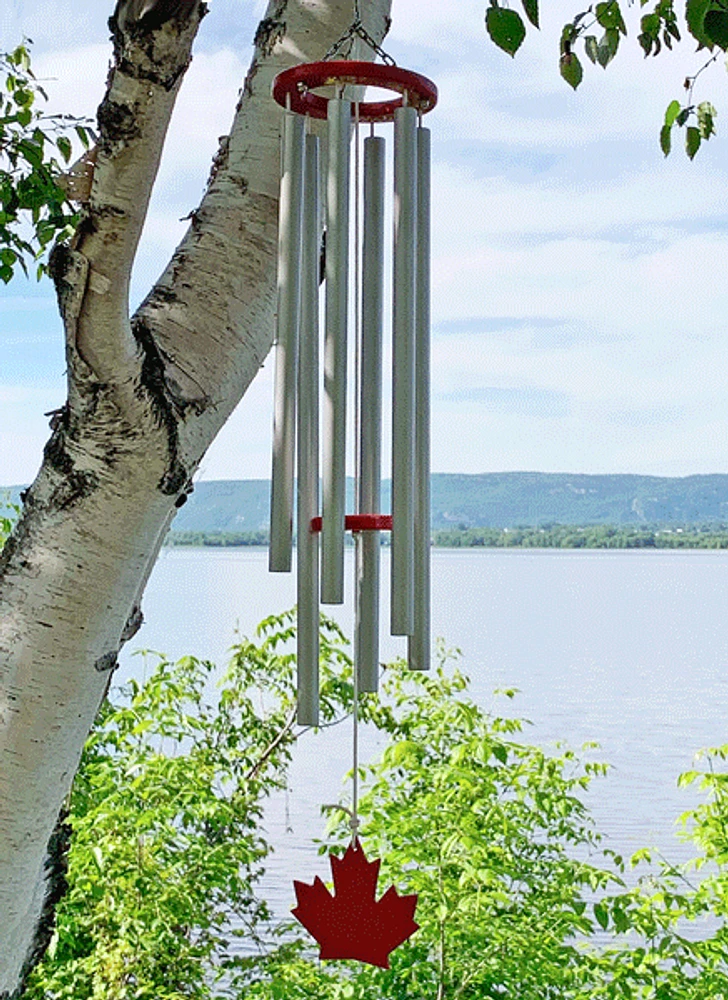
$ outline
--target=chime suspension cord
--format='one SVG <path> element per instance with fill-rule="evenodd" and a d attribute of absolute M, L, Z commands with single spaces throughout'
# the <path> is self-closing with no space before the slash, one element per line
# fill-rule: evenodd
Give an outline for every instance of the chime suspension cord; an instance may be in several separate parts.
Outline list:
<path fill-rule="evenodd" d="M 350 823 L 352 834 L 352 843 L 358 837 L 359 819 L 358 810 L 359 786 L 359 685 L 357 665 L 354 663 L 353 674 L 353 775 L 352 808 Z"/>
<path fill-rule="evenodd" d="M 354 447 L 355 459 L 355 511 L 359 514 L 359 482 L 361 474 L 360 433 L 361 414 L 360 405 L 361 351 L 361 313 L 360 184 L 361 177 L 359 132 L 360 118 L 360 105 L 357 100 L 354 104 L 354 279 L 355 286 L 354 303 L 354 320 L 355 342 L 354 363 L 355 401 L 354 405 L 355 423 Z M 353 724 L 352 745 L 353 767 L 352 812 L 350 823 L 352 834 L 352 842 L 357 839 L 359 824 L 358 809 L 359 787 L 359 665 L 355 658 L 353 666 Z M 358 566 L 361 553 L 361 534 L 355 534 L 356 558 L 354 565 Z M 357 1 L 356 6 L 357 21 L 359 13 Z"/>

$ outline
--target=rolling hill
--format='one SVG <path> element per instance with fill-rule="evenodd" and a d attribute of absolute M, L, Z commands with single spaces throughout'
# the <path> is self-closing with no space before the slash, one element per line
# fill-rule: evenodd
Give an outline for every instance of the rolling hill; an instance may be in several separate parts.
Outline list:
<path fill-rule="evenodd" d="M 533 526 L 553 524 L 610 524 L 614 525 L 728 523 L 728 475 L 714 474 L 675 478 L 632 475 L 595 475 L 519 472 L 475 475 L 435 474 L 432 478 L 432 530 L 451 528 Z M 268 522 L 269 484 L 267 480 L 204 481 L 197 484 L 194 492 L 174 519 L 173 531 L 242 532 L 266 530 Z M 389 511 L 389 482 L 383 484 L 383 510 Z"/>

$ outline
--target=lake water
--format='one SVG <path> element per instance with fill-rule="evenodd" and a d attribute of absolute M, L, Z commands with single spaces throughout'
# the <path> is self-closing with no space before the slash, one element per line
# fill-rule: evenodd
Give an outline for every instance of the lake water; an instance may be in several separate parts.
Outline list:
<path fill-rule="evenodd" d="M 594 782 L 586 800 L 612 848 L 626 855 L 643 846 L 657 846 L 673 861 L 691 858 L 692 849 L 675 838 L 676 816 L 697 802 L 697 792 L 676 789 L 677 774 L 691 768 L 696 750 L 728 742 L 728 553 L 719 551 L 433 550 L 433 633 L 462 651 L 461 667 L 472 679 L 472 697 L 486 708 L 531 720 L 523 738 L 547 746 L 560 739 L 575 747 L 594 739 L 602 749 L 591 757 L 611 763 L 610 776 Z M 267 572 L 267 551 L 255 549 L 166 549 L 151 576 L 144 603 L 146 622 L 130 647 L 160 650 L 173 658 L 189 653 L 224 664 L 236 630 L 251 635 L 258 620 L 295 604 L 295 575 L 272 575 Z M 338 800 L 350 756 L 350 728 L 346 724 L 325 733 L 305 733 L 297 750 L 288 792 L 270 803 L 265 822 L 276 848 L 263 888 L 278 915 L 285 916 L 293 902 L 291 880 L 328 876 L 328 867 L 310 841 L 325 830 L 319 806 Z M 125 650 L 116 682 L 143 671 L 143 662 Z M 351 635 L 353 604 L 349 593 L 346 606 L 329 609 Z M 404 653 L 403 641 L 382 635 L 382 658 Z M 493 695 L 495 688 L 515 686 L 522 690 L 513 703 Z M 388 552 L 383 550 L 383 583 L 388 578 Z M 376 752 L 376 742 L 364 740 L 364 754 Z M 347 552 L 351 581 L 353 552 Z"/>

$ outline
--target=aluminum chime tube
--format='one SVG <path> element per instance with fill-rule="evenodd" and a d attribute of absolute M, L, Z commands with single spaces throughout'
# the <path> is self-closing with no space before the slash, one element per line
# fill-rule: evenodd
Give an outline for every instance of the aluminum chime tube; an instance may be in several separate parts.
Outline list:
<path fill-rule="evenodd" d="M 301 266 L 301 305 L 298 362 L 298 480 L 297 503 L 297 723 L 306 726 L 317 726 L 319 721 L 319 535 L 311 531 L 311 521 L 319 515 L 319 234 L 320 230 L 319 189 L 319 138 L 310 134 L 305 136 L 304 189 L 306 193 L 304 206 Z"/>
<path fill-rule="evenodd" d="M 431 185 L 431 137 L 430 130 L 420 126 L 417 130 L 417 226 L 415 350 L 415 437 L 414 478 L 415 482 L 414 529 L 414 629 L 408 640 L 408 664 L 411 669 L 426 670 L 430 669 L 431 626 L 431 611 L 430 550 L 431 541 L 430 462 L 430 281 L 431 225 L 430 221 Z"/>
<path fill-rule="evenodd" d="M 269 566 L 270 572 L 289 572 L 291 568 L 295 443 L 297 350 L 300 290 L 300 261 L 303 205 L 303 167 L 304 121 L 299 115 L 286 112 L 284 116 L 282 163 L 279 210 L 277 338 L 275 349 L 273 456 L 271 491 Z"/>
<path fill-rule="evenodd" d="M 379 514 L 381 499 L 383 288 L 384 262 L 384 201 L 385 139 L 372 136 L 364 140 L 362 283 L 361 288 L 361 342 L 359 474 L 357 508 L 359 513 Z M 357 564 L 355 654 L 360 691 L 376 691 L 378 687 L 379 631 L 380 531 L 365 531 L 357 534 Z"/>
<path fill-rule="evenodd" d="M 391 634 L 396 635 L 412 635 L 414 627 L 414 514 L 415 494 L 414 471 L 415 379 L 415 262 L 417 227 L 417 112 L 413 107 L 402 106 L 395 111 L 394 186 L 393 333 L 392 446 L 392 528 L 391 551 Z"/>
<path fill-rule="evenodd" d="M 350 101 L 337 98 L 328 102 L 328 152 L 326 218 L 326 284 L 323 423 L 323 487 L 321 575 L 321 601 L 327 604 L 344 603 L 344 551 L 346 484 L 346 421 L 349 252 L 349 197 L 351 106 Z"/>
<path fill-rule="evenodd" d="M 347 401 L 352 105 L 343 95 L 347 84 L 381 85 L 405 94 L 404 99 L 358 105 L 357 121 L 394 121 L 394 228 L 392 268 L 391 579 L 390 632 L 406 637 L 409 668 L 427 671 L 430 663 L 430 134 L 417 120 L 437 102 L 437 90 L 430 80 L 400 68 L 348 61 L 305 64 L 281 72 L 274 83 L 274 98 L 285 107 L 279 217 L 277 330 L 275 353 L 274 434 L 269 567 L 280 573 L 291 569 L 295 459 L 297 455 L 297 647 L 298 689 L 297 722 L 304 726 L 319 726 L 319 604 L 342 604 L 344 597 L 344 548 L 346 523 Z M 356 579 L 355 660 L 358 691 L 377 691 L 379 667 L 380 529 L 391 522 L 381 516 L 384 279 L 385 139 L 372 134 L 363 143 L 362 200 L 361 268 L 357 366 L 359 384 L 355 497 Z M 305 115 L 327 120 L 328 130 L 325 173 L 326 201 L 325 319 L 322 351 L 319 338 L 320 241 L 322 217 L 319 139 L 305 127 Z M 339 79 L 337 98 L 327 100 L 315 95 L 315 89 Z M 359 241 L 358 199 L 354 237 Z M 318 396 L 323 367 L 323 395 Z"/>

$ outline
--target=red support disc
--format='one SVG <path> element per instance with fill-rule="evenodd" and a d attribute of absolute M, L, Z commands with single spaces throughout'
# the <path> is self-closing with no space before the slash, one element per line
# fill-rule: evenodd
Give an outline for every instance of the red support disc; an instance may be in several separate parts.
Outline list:
<path fill-rule="evenodd" d="M 431 110 L 437 104 L 438 92 L 434 83 L 420 74 L 394 66 L 351 60 L 331 60 L 297 65 L 278 74 L 273 83 L 273 98 L 282 106 L 298 114 L 323 119 L 327 117 L 328 98 L 316 95 L 312 91 L 319 87 L 345 85 L 374 86 L 394 91 L 407 96 L 407 104 L 423 114 Z M 384 122 L 393 120 L 395 110 L 404 104 L 404 97 L 388 101 L 376 102 L 363 102 L 359 104 L 359 120 L 363 122 Z"/>
<path fill-rule="evenodd" d="M 392 516 L 380 514 L 357 514 L 345 516 L 345 529 L 353 532 L 387 530 L 392 531 Z M 322 528 L 322 517 L 316 517 L 311 520 L 310 532 L 315 534 L 321 532 Z"/>

